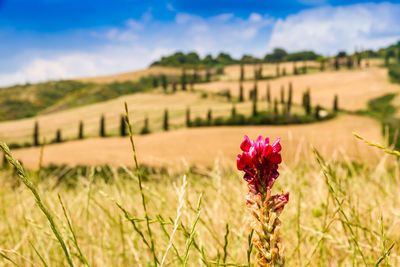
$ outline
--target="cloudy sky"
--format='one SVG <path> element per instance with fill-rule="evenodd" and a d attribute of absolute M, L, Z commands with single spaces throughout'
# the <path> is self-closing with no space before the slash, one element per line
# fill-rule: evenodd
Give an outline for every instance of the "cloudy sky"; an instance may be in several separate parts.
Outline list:
<path fill-rule="evenodd" d="M 110 74 L 144 68 L 161 56 L 177 51 L 195 51 L 202 55 L 210 53 L 215 55 L 222 51 L 228 52 L 237 58 L 244 54 L 263 56 L 275 47 L 281 47 L 291 51 L 310 49 L 326 55 L 333 55 L 342 49 L 352 52 L 356 49 L 370 48 L 374 49 L 391 44 L 400 40 L 400 1 L 385 1 L 305 0 L 291 1 L 245 0 L 206 0 L 198 1 L 186 0 L 154 1 L 132 0 L 34 0 L 0 0 L 0 86 L 58 79 Z"/>

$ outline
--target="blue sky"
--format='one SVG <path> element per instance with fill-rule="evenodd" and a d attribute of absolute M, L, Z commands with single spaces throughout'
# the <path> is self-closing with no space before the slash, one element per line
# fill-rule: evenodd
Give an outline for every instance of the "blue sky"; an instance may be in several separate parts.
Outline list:
<path fill-rule="evenodd" d="M 309 49 L 331 56 L 341 49 L 351 52 L 356 49 L 381 47 L 400 40 L 400 0 L 387 2 L 380 1 L 308 0 L 292 1 L 240 0 L 218 0 L 186 1 L 180 0 L 162 1 L 116 0 L 112 1 L 44 0 L 0 0 L 0 86 L 22 83 L 117 73 L 146 67 L 155 59 L 178 50 L 195 51 L 203 55 L 210 53 L 214 55 L 221 51 L 226 51 L 237 57 L 246 54 L 262 56 L 276 47 L 282 47 L 290 51 Z"/>

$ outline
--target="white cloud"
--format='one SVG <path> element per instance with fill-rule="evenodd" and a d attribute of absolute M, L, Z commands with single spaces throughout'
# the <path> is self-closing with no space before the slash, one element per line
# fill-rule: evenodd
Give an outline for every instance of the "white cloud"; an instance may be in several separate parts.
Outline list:
<path fill-rule="evenodd" d="M 96 42 L 102 44 L 95 49 L 83 46 L 81 51 L 43 51 L 37 55 L 31 54 L 25 60 L 17 69 L 4 73 L 0 73 L 0 86 L 4 86 L 18 83 L 35 82 L 58 79 L 65 79 L 110 74 L 129 71 L 147 67 L 150 63 L 164 55 L 166 55 L 178 50 L 187 51 L 196 51 L 203 56 L 209 53 L 216 54 L 221 51 L 226 51 L 237 57 L 245 53 L 265 54 L 267 38 L 260 30 L 271 27 L 273 19 L 253 12 L 247 19 L 237 18 L 232 14 L 222 14 L 208 18 L 204 18 L 190 14 L 176 13 L 175 21 L 168 23 L 161 23 L 153 19 L 150 11 L 144 14 L 140 20 L 127 20 L 122 26 L 88 32 L 88 38 L 94 38 Z"/>
<path fill-rule="evenodd" d="M 129 19 L 119 27 L 100 29 L 94 32 L 88 30 L 85 36 L 96 46 L 86 46 L 73 51 L 65 49 L 55 50 L 35 49 L 27 55 L 16 57 L 11 69 L 0 74 L 0 86 L 22 83 L 110 74 L 135 70 L 148 66 L 151 62 L 175 51 L 195 51 L 203 56 L 209 53 L 215 55 L 223 50 L 238 58 L 246 53 L 261 56 L 275 47 L 283 47 L 290 51 L 312 49 L 318 52 L 332 54 L 342 49 L 353 51 L 356 46 L 360 48 L 377 48 L 396 42 L 400 37 L 400 5 L 384 3 L 380 4 L 362 4 L 340 7 L 326 7 L 309 9 L 283 19 L 275 20 L 267 15 L 252 13 L 246 18 L 241 18 L 229 13 L 207 18 L 183 13 L 177 13 L 173 22 L 160 22 L 153 18 L 150 10 L 138 20 Z M 81 30 L 75 39 L 83 38 Z M 318 0 L 303 0 L 313 2 Z M 267 34 L 272 28 L 272 34 Z"/>
<path fill-rule="evenodd" d="M 310 49 L 323 53 L 328 53 L 333 54 L 340 50 L 354 51 L 356 47 L 361 48 L 370 48 L 375 49 L 396 42 L 400 37 L 400 5 L 387 3 L 375 4 L 368 3 L 341 7 L 330 7 L 330 6 L 305 10 L 295 15 L 291 15 L 284 19 L 280 19 L 275 23 L 268 47 L 270 51 L 275 47 L 282 47 L 290 51 Z"/>

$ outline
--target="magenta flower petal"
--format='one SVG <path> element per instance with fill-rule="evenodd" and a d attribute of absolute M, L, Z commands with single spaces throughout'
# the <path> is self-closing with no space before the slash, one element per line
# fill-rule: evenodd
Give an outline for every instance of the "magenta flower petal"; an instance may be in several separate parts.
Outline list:
<path fill-rule="evenodd" d="M 250 147 L 252 146 L 252 142 L 248 137 L 248 136 L 243 137 L 245 138 L 245 139 L 240 146 L 240 148 L 243 149 L 241 150 L 245 152 L 249 152 Z"/>

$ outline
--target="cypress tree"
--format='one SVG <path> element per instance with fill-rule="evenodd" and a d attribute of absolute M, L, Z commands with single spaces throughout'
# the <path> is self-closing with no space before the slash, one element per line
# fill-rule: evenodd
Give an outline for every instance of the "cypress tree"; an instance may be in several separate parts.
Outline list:
<path fill-rule="evenodd" d="M 153 77 L 153 88 L 157 88 L 159 84 L 158 82 L 158 78 L 157 77 Z"/>
<path fill-rule="evenodd" d="M 258 71 L 258 79 L 262 79 L 263 77 L 263 73 L 262 75 L 263 69 L 263 68 L 262 64 L 261 64 Z"/>
<path fill-rule="evenodd" d="M 357 63 L 358 67 L 361 67 L 362 54 L 358 52 L 356 53 Z"/>
<path fill-rule="evenodd" d="M 212 123 L 212 111 L 213 110 L 209 109 L 207 115 L 207 121 L 208 125 L 211 125 Z"/>
<path fill-rule="evenodd" d="M 294 75 L 298 75 L 298 70 L 296 64 L 296 62 L 294 62 L 293 65 L 293 73 Z"/>
<path fill-rule="evenodd" d="M 348 57 L 347 58 L 347 68 L 350 69 L 353 67 L 353 60 L 350 56 Z"/>
<path fill-rule="evenodd" d="M 209 68 L 207 68 L 206 73 L 206 82 L 210 82 L 211 80 L 211 73 Z"/>
<path fill-rule="evenodd" d="M 253 97 L 257 99 L 258 97 L 258 89 L 257 82 L 254 83 Z"/>
<path fill-rule="evenodd" d="M 236 117 L 236 109 L 235 105 L 233 105 L 231 111 L 231 117 L 234 118 Z"/>
<path fill-rule="evenodd" d="M 82 119 L 79 123 L 78 138 L 79 139 L 83 139 L 84 137 L 84 125 Z"/>
<path fill-rule="evenodd" d="M 166 131 L 168 131 L 169 127 L 168 114 L 168 109 L 165 109 L 164 114 L 163 129 Z"/>
<path fill-rule="evenodd" d="M 279 63 L 277 63 L 276 66 L 276 77 L 280 77 L 280 72 Z"/>
<path fill-rule="evenodd" d="M 292 102 L 292 92 L 293 94 L 292 90 L 293 92 L 292 84 L 293 83 L 289 82 L 288 91 L 287 109 L 287 112 L 290 114 Z"/>
<path fill-rule="evenodd" d="M 338 104 L 338 95 L 335 95 L 334 98 L 333 107 L 333 109 L 336 113 L 339 109 Z"/>
<path fill-rule="evenodd" d="M 226 95 L 228 101 L 231 101 L 231 91 L 229 90 L 227 90 Z"/>
<path fill-rule="evenodd" d="M 149 120 L 147 116 L 146 116 L 144 120 L 144 125 L 141 131 L 141 134 L 146 134 L 150 133 L 149 126 Z"/>
<path fill-rule="evenodd" d="M 320 71 L 324 71 L 325 69 L 325 63 L 324 59 L 321 59 L 320 64 Z"/>
<path fill-rule="evenodd" d="M 384 62 L 385 66 L 387 66 L 389 65 L 389 60 L 390 58 L 388 53 L 386 51 L 384 60 L 385 64 Z"/>
<path fill-rule="evenodd" d="M 239 89 L 239 102 L 243 102 L 244 101 L 244 97 L 243 86 L 242 82 L 240 82 Z"/>
<path fill-rule="evenodd" d="M 267 96 L 266 94 L 267 101 L 270 105 L 271 101 L 270 88 L 270 84 L 268 82 L 267 87 Z"/>
<path fill-rule="evenodd" d="M 241 64 L 240 67 L 240 81 L 244 81 L 245 75 L 244 68 L 244 64 Z"/>
<path fill-rule="evenodd" d="M 254 97 L 253 95 L 253 104 L 252 108 L 253 106 L 252 113 L 253 117 L 257 116 L 258 112 L 257 109 L 257 97 Z"/>
<path fill-rule="evenodd" d="M 165 92 L 167 91 L 168 83 L 166 75 L 161 75 L 161 81 L 164 92 Z"/>
<path fill-rule="evenodd" d="M 281 98 L 281 104 L 284 104 L 285 102 L 285 101 L 284 97 L 285 99 L 284 94 L 284 87 L 282 84 L 280 92 Z"/>
<path fill-rule="evenodd" d="M 284 66 L 282 69 L 282 76 L 286 76 L 286 69 Z"/>
<path fill-rule="evenodd" d="M 127 135 L 126 130 L 126 124 L 124 115 L 121 115 L 120 118 L 120 136 L 122 137 Z"/>
<path fill-rule="evenodd" d="M 279 114 L 278 111 L 278 100 L 276 97 L 274 100 L 274 119 L 277 119 Z"/>
<path fill-rule="evenodd" d="M 195 83 L 193 76 L 190 82 L 190 90 L 193 91 L 194 91 L 194 81 Z"/>
<path fill-rule="evenodd" d="M 307 63 L 305 60 L 303 63 L 303 68 L 302 66 L 303 72 L 303 74 L 306 74 L 307 72 Z"/>
<path fill-rule="evenodd" d="M 174 79 L 172 83 L 172 91 L 175 92 L 177 91 L 177 83 L 175 79 Z"/>
<path fill-rule="evenodd" d="M 257 82 L 255 82 L 252 96 L 253 102 L 253 116 L 257 116 L 258 113 L 257 110 L 258 92 Z"/>
<path fill-rule="evenodd" d="M 57 143 L 61 143 L 62 142 L 61 131 L 59 128 L 56 132 L 56 136 L 55 140 Z"/>
<path fill-rule="evenodd" d="M 335 70 L 339 70 L 340 66 L 339 65 L 339 61 L 338 57 L 335 57 L 334 65 L 335 69 Z"/>
<path fill-rule="evenodd" d="M 315 118 L 316 120 L 320 120 L 320 112 L 321 108 L 320 105 L 317 105 L 315 109 Z"/>
<path fill-rule="evenodd" d="M 191 108 L 187 107 L 186 112 L 186 125 L 187 127 L 191 127 L 191 122 L 190 113 L 190 109 Z"/>
<path fill-rule="evenodd" d="M 194 83 L 196 83 L 198 80 L 199 76 L 198 75 L 197 68 L 194 68 L 193 71 L 193 77 L 192 78 Z"/>
<path fill-rule="evenodd" d="M 254 65 L 254 80 L 258 80 L 258 69 L 256 65 Z"/>
<path fill-rule="evenodd" d="M 104 113 L 101 117 L 100 122 L 100 135 L 101 137 L 105 137 L 106 136 L 105 127 L 105 118 Z"/>
<path fill-rule="evenodd" d="M 33 144 L 34 146 L 38 146 L 40 145 L 39 138 L 39 126 L 38 121 L 35 121 L 33 135 Z"/>
<path fill-rule="evenodd" d="M 187 84 L 186 77 L 186 72 L 184 68 L 183 68 L 182 72 L 181 81 L 181 87 L 183 91 L 186 91 L 186 82 Z"/>
<path fill-rule="evenodd" d="M 310 115 L 311 113 L 311 104 L 310 89 L 308 89 L 308 90 L 305 94 L 305 99 L 304 104 L 305 110 L 307 115 Z"/>

